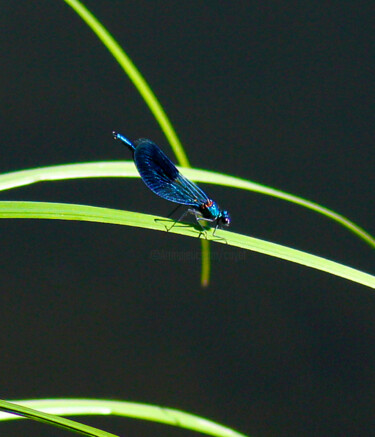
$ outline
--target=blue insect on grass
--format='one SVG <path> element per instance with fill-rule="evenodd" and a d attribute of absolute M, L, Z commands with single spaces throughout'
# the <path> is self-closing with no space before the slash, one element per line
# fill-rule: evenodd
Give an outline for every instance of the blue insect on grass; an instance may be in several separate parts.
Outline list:
<path fill-rule="evenodd" d="M 168 230 L 169 230 L 188 213 L 192 213 L 203 232 L 204 229 L 200 221 L 205 221 L 212 222 L 215 227 L 213 234 L 214 235 L 219 225 L 230 226 L 230 217 L 228 211 L 220 209 L 217 203 L 213 200 L 200 188 L 194 183 L 182 175 L 172 162 L 157 145 L 150 140 L 141 138 L 133 142 L 121 134 L 113 131 L 113 138 L 119 140 L 131 150 L 135 164 L 142 179 L 149 189 L 159 196 L 165 199 L 178 204 L 178 206 L 172 213 L 182 205 L 186 205 L 188 208 L 184 213 Z"/>

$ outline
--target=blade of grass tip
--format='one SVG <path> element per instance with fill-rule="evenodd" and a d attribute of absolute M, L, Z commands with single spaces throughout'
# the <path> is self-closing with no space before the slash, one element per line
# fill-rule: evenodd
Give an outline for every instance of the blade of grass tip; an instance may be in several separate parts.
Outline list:
<path fill-rule="evenodd" d="M 157 121 L 169 142 L 175 154 L 180 165 L 186 167 L 190 167 L 189 161 L 181 143 L 166 113 L 148 84 L 144 78 L 126 53 L 104 26 L 98 20 L 82 3 L 77 0 L 64 0 L 83 20 L 93 31 L 117 61 L 134 85 L 144 100 Z M 202 286 L 207 286 L 209 282 L 210 264 L 210 260 L 208 251 L 209 243 L 201 243 L 202 257 L 202 267 L 201 282 Z"/>
<path fill-rule="evenodd" d="M 218 437 L 246 437 L 245 435 L 205 418 L 174 409 L 159 406 L 123 401 L 116 401 L 97 399 L 76 399 L 49 399 L 31 400 L 11 401 L 17 404 L 47 413 L 54 414 L 59 416 L 74 415 L 113 415 L 156 422 L 191 430 Z M 11 420 L 18 417 L 5 414 L 0 416 L 0 420 Z"/>
<path fill-rule="evenodd" d="M 166 232 L 166 224 L 174 221 L 164 217 L 126 211 L 82 205 L 40 202 L 0 201 L 0 218 L 30 218 L 86 221 L 131 226 Z M 206 232 L 205 238 L 217 243 L 233 246 L 253 251 L 289 261 L 329 273 L 375 289 L 375 276 L 324 258 L 277 244 L 247 236 L 223 230 L 217 231 L 214 238 L 212 230 Z M 175 226 L 167 232 L 196 238 L 201 233 L 192 226 L 187 227 L 184 223 L 183 226 Z"/>
<path fill-rule="evenodd" d="M 119 437 L 117 435 L 103 431 L 93 427 L 86 425 L 58 416 L 32 409 L 28 407 L 2 400 L 0 400 L 0 411 L 11 413 L 22 416 L 26 418 L 51 425 L 85 435 L 95 437 Z"/>

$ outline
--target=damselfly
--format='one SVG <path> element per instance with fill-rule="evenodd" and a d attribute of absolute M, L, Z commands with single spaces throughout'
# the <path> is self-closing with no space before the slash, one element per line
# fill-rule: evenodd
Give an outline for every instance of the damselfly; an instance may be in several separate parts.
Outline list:
<path fill-rule="evenodd" d="M 119 140 L 127 146 L 132 152 L 134 161 L 140 175 L 146 186 L 159 196 L 165 199 L 180 205 L 185 205 L 191 207 L 179 218 L 178 222 L 188 213 L 194 214 L 198 224 L 203 228 L 200 221 L 214 222 L 215 227 L 213 234 L 214 236 L 219 224 L 229 226 L 230 222 L 230 217 L 228 211 L 220 209 L 216 202 L 209 197 L 205 192 L 194 183 L 182 175 L 173 163 L 155 143 L 148 139 L 139 139 L 133 142 L 119 133 L 113 132 L 114 139 Z M 174 226 L 175 222 L 168 230 Z"/>

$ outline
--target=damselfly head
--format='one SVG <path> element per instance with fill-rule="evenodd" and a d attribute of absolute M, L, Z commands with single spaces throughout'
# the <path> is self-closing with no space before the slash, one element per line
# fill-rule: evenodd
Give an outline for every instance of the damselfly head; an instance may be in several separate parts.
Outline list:
<path fill-rule="evenodd" d="M 220 220 L 225 226 L 229 226 L 231 221 L 230 216 L 228 212 L 229 211 L 223 210 L 222 209 L 221 214 Z"/>

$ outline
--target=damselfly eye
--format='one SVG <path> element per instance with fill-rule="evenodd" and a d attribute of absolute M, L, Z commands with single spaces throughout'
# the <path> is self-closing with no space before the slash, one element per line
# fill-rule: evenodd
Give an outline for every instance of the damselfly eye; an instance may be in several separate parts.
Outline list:
<path fill-rule="evenodd" d="M 231 221 L 230 218 L 228 211 L 224 210 L 223 212 L 222 210 L 222 215 L 221 219 L 223 223 L 225 226 L 229 226 Z"/>

